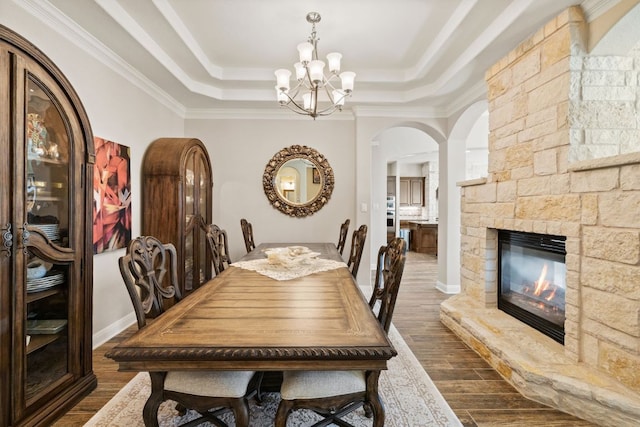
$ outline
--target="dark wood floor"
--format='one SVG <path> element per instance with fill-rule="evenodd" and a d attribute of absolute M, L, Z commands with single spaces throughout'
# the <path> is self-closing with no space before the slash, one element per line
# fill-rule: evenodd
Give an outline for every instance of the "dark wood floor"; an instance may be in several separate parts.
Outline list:
<path fill-rule="evenodd" d="M 432 256 L 408 252 L 408 260 L 403 277 L 393 322 L 451 407 L 466 427 L 521 426 L 548 426 L 577 427 L 592 426 L 592 424 L 526 399 L 521 396 L 478 356 L 443 325 L 439 319 L 439 306 L 448 296 L 435 289 L 437 273 L 437 259 Z M 134 374 L 117 372 L 116 364 L 104 357 L 105 352 L 135 331 L 135 325 L 128 329 L 94 351 L 94 370 L 98 378 L 98 388 L 84 399 L 54 425 L 58 427 L 81 426 L 121 388 L 132 378 Z"/>

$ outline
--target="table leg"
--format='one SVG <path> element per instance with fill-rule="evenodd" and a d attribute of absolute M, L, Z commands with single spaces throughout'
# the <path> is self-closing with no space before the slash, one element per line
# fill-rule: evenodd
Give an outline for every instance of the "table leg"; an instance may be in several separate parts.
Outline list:
<path fill-rule="evenodd" d="M 158 409 L 163 400 L 163 396 L 164 380 L 167 372 L 149 372 L 151 380 L 151 394 L 144 406 L 143 411 L 143 418 L 145 427 L 159 427 L 157 416 Z"/>
<path fill-rule="evenodd" d="M 367 399 L 373 413 L 373 427 L 383 427 L 385 420 L 385 412 L 383 403 L 378 390 L 378 383 L 380 371 L 368 371 L 366 377 L 367 395 Z"/>

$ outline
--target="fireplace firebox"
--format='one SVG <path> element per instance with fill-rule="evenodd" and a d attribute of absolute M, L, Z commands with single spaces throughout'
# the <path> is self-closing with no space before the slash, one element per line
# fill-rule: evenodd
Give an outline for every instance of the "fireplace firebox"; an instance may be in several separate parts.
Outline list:
<path fill-rule="evenodd" d="M 498 308 L 550 337 L 560 343 L 564 344 L 565 301 L 566 283 L 565 245 L 566 237 L 504 230 L 498 231 Z"/>

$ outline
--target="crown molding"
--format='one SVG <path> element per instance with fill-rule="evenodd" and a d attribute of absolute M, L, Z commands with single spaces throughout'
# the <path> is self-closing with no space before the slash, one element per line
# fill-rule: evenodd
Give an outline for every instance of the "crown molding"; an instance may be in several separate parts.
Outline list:
<path fill-rule="evenodd" d="M 621 1 L 619 0 L 583 0 L 580 5 L 585 15 L 586 21 L 590 22 L 597 18 L 606 12 L 615 5 Z"/>
<path fill-rule="evenodd" d="M 108 48 L 46 0 L 11 0 L 17 5 L 114 72 L 119 75 L 182 119 L 243 119 L 266 120 L 310 120 L 308 116 L 298 115 L 277 107 L 253 108 L 229 108 L 195 109 L 186 107 Z M 396 93 L 382 102 L 391 102 L 384 106 L 354 106 L 340 113 L 318 118 L 318 120 L 354 120 L 358 117 L 392 117 L 437 118 L 448 117 L 486 96 L 486 83 L 482 80 L 475 86 L 450 102 L 444 108 L 428 107 L 403 107 L 402 102 L 420 99 L 425 94 L 415 89 Z M 592 20 L 604 13 L 621 0 L 584 0 L 580 4 L 588 20 Z M 197 84 L 190 89 L 210 97 L 221 99 L 228 98 L 236 98 L 241 101 L 250 99 L 249 91 L 219 90 L 214 93 L 208 85 Z M 364 91 L 357 94 L 361 101 L 373 104 L 381 101 L 382 91 Z M 497 16 L 502 25 L 515 15 L 521 12 L 519 7 Z M 155 4 L 167 14 L 166 6 L 171 4 L 165 0 L 153 0 Z M 426 52 L 422 59 L 437 56 L 437 43 L 430 48 L 435 50 Z M 95 0 L 99 5 L 110 4 L 110 0 Z M 469 46 L 470 50 L 479 49 L 484 45 L 479 41 L 479 45 Z M 466 15 L 467 9 L 461 9 L 457 20 Z M 459 69 L 461 62 L 451 66 L 450 71 Z M 491 39 L 494 35 L 487 32 L 482 40 Z M 418 66 L 408 74 L 420 73 Z M 533 0 L 522 0 L 518 3 L 525 4 Z M 455 26 L 456 21 L 452 20 L 451 26 Z M 438 82 L 438 89 L 444 83 Z M 470 0 L 470 5 L 478 1 Z M 261 99 L 267 95 L 260 93 Z M 451 27 L 447 31 L 453 31 Z"/>
<path fill-rule="evenodd" d="M 26 0 L 13 0 L 14 3 L 22 8 L 28 13 L 41 21 L 56 32 L 104 65 L 146 93 L 167 108 L 179 116 L 184 117 L 186 111 L 185 107 L 129 64 L 69 18 L 48 1 Z"/>
<path fill-rule="evenodd" d="M 289 121 L 293 120 L 310 121 L 314 121 L 310 116 L 295 114 L 289 110 L 277 108 L 266 108 L 262 109 L 258 108 L 234 108 L 188 109 L 183 117 L 188 120 L 285 120 Z M 345 109 L 341 112 L 337 112 L 331 115 L 317 117 L 315 121 L 352 121 L 355 119 L 353 111 Z"/>

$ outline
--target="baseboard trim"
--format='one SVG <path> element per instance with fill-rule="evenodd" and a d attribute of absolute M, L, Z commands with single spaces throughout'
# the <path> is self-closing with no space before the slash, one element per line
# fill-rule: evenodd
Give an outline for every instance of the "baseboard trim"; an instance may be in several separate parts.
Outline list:
<path fill-rule="evenodd" d="M 93 342 L 93 348 L 94 350 L 98 347 L 130 326 L 137 321 L 134 311 L 124 317 L 111 324 L 107 327 L 96 333 L 94 333 L 92 338 Z"/>
<path fill-rule="evenodd" d="M 446 294 L 456 294 L 460 293 L 461 289 L 459 285 L 448 285 L 439 281 L 437 281 L 436 285 L 436 289 L 437 289 Z"/>

